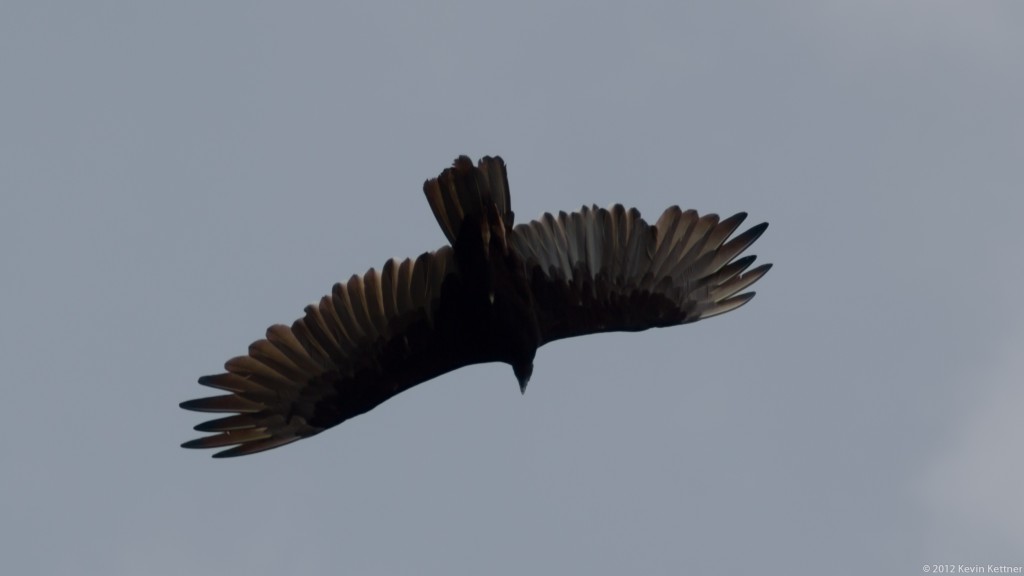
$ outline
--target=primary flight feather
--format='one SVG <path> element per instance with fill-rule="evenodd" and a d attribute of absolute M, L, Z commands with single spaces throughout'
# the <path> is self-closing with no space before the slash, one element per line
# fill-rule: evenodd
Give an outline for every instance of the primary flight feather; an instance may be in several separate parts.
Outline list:
<path fill-rule="evenodd" d="M 574 213 L 544 214 L 539 220 L 514 226 L 505 163 L 498 157 L 484 157 L 476 166 L 465 155 L 423 187 L 427 200 L 450 245 L 400 262 L 393 260 L 334 286 L 331 294 L 306 307 L 305 316 L 289 326 L 275 325 L 243 355 L 227 361 L 224 373 L 201 377 L 198 383 L 230 393 L 181 403 L 181 407 L 193 411 L 232 414 L 196 425 L 198 431 L 215 433 L 183 444 L 184 448 L 227 448 L 214 457 L 238 456 L 271 449 L 318 433 L 365 412 L 406 389 L 463 366 L 498 361 L 511 364 L 523 393 L 531 376 L 536 348 L 558 339 L 608 331 L 637 331 L 688 323 L 736 309 L 752 299 L 755 292 L 743 292 L 770 269 L 770 263 L 751 269 L 755 256 L 739 256 L 768 228 L 765 222 L 732 236 L 746 217 L 744 212 L 725 219 L 670 207 L 650 226 L 635 209 L 585 207 Z"/>

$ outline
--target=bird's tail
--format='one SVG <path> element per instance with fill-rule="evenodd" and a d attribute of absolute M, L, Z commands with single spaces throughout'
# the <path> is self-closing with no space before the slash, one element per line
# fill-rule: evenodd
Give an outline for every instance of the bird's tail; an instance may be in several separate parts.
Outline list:
<path fill-rule="evenodd" d="M 454 244 L 463 222 L 467 216 L 478 215 L 489 216 L 490 207 L 494 207 L 506 230 L 512 229 L 514 216 L 511 207 L 508 182 L 505 164 L 500 157 L 483 157 L 475 168 L 471 159 L 466 156 L 461 156 L 454 161 L 452 168 L 445 169 L 437 178 L 428 180 L 424 184 L 424 191 L 432 211 L 449 242 Z"/>

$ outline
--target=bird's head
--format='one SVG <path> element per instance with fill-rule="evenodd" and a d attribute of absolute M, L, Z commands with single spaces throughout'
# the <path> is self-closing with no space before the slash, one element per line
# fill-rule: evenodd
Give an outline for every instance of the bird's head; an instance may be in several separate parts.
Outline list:
<path fill-rule="evenodd" d="M 518 380 L 522 395 L 525 391 L 533 370 L 533 364 L 531 360 L 530 362 L 518 363 L 513 364 L 514 373 Z"/>

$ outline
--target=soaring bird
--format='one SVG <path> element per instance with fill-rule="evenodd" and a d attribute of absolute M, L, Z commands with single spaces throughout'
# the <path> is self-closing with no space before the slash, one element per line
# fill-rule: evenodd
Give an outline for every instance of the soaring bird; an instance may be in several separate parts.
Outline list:
<path fill-rule="evenodd" d="M 214 457 L 240 456 L 275 448 L 319 433 L 371 409 L 400 392 L 464 366 L 492 361 L 510 364 L 523 394 L 532 374 L 534 357 L 539 346 L 564 338 L 609 331 L 640 331 L 689 323 L 733 310 L 753 299 L 754 292 L 743 292 L 770 269 L 770 263 L 750 269 L 756 256 L 739 256 L 768 228 L 765 222 L 732 237 L 747 215 L 741 212 L 725 219 L 671 206 L 651 226 L 636 209 L 585 207 L 574 213 L 545 214 L 538 220 L 515 226 L 505 164 L 500 157 L 483 157 L 476 166 L 463 155 L 437 177 L 424 182 L 426 200 L 450 244 L 412 259 L 388 260 L 380 271 L 373 269 L 334 285 L 331 294 L 305 308 L 305 315 L 290 326 L 274 325 L 245 354 L 226 361 L 224 373 L 201 377 L 198 383 L 230 393 L 183 402 L 181 408 L 201 412 L 233 414 L 195 425 L 197 431 L 215 433 L 182 444 L 187 448 L 227 448 Z"/>

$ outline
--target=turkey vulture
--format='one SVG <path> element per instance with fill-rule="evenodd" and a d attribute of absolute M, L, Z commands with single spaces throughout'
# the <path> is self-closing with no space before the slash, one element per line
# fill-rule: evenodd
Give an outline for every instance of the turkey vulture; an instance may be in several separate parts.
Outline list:
<path fill-rule="evenodd" d="M 318 433 L 369 410 L 402 391 L 465 365 L 498 361 L 510 364 L 524 394 L 538 346 L 564 338 L 608 331 L 638 331 L 693 322 L 736 309 L 753 298 L 754 292 L 740 293 L 768 272 L 770 263 L 748 270 L 756 256 L 737 257 L 766 230 L 765 222 L 729 239 L 747 216 L 741 212 L 725 220 L 672 206 L 651 226 L 636 209 L 585 207 L 574 213 L 545 214 L 538 220 L 514 227 L 505 165 L 500 157 L 485 157 L 475 166 L 465 155 L 424 186 L 425 197 L 450 244 L 412 259 L 387 261 L 380 271 L 373 269 L 334 286 L 331 294 L 306 307 L 304 316 L 290 326 L 275 325 L 243 355 L 227 361 L 224 373 L 201 377 L 198 383 L 230 393 L 183 402 L 181 408 L 200 412 L 233 413 L 195 426 L 198 431 L 216 433 L 184 443 L 185 448 L 234 447 L 215 453 L 215 457 L 239 456 L 271 449 Z"/>

